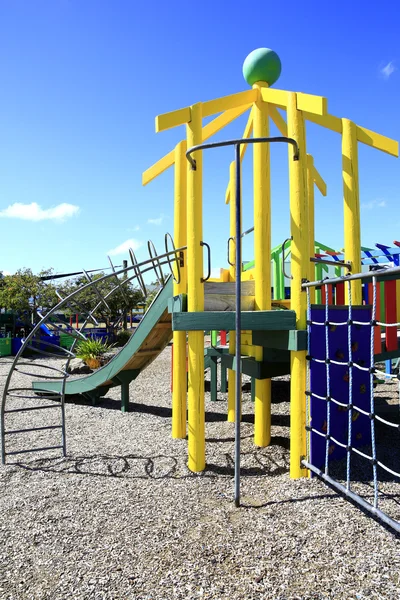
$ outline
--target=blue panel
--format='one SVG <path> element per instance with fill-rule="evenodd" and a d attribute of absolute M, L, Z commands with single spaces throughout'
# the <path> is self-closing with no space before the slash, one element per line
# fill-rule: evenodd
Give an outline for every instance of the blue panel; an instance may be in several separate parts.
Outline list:
<path fill-rule="evenodd" d="M 349 401 L 349 377 L 348 326 L 326 326 L 310 325 L 310 354 L 312 358 L 340 361 L 341 365 L 329 364 L 330 396 L 336 400 L 348 405 Z M 327 402 L 312 395 L 327 396 L 327 365 L 311 360 L 310 385 L 311 396 L 310 405 L 311 426 L 324 434 L 327 434 Z M 364 322 L 368 325 L 351 325 L 352 361 L 368 369 L 371 365 L 370 352 L 371 326 L 371 306 L 356 306 L 352 308 L 352 320 Z M 370 374 L 353 367 L 353 383 L 352 400 L 354 406 L 370 412 Z M 348 410 L 330 401 L 330 435 L 340 442 L 347 445 L 348 441 Z M 354 407 L 353 411 L 352 436 L 351 444 L 355 447 L 365 446 L 371 443 L 371 429 L 369 417 L 360 413 Z M 323 468 L 325 464 L 326 440 L 312 431 L 311 436 L 311 463 L 319 468 Z M 328 322 L 348 322 L 348 306 L 333 306 L 328 309 Z M 329 461 L 341 459 L 346 455 L 346 450 L 332 440 L 329 441 Z M 324 306 L 311 306 L 311 321 L 324 323 L 326 315 Z M 328 358 L 326 354 L 326 329 L 328 329 L 328 341 L 329 347 Z"/>

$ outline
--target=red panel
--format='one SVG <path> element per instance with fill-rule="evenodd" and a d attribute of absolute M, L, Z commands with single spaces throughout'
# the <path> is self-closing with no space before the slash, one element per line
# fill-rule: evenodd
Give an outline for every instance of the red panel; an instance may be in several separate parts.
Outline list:
<path fill-rule="evenodd" d="M 332 283 L 327 286 L 328 288 L 328 305 L 332 305 L 333 303 L 333 294 Z M 322 304 L 326 304 L 325 300 L 326 300 L 326 285 L 321 286 L 321 298 Z"/>
<path fill-rule="evenodd" d="M 345 294 L 344 283 L 336 284 L 336 305 L 344 305 L 345 303 Z"/>
<path fill-rule="evenodd" d="M 391 281 L 386 281 L 384 285 L 385 285 L 385 317 L 386 323 L 396 323 L 397 316 L 396 309 L 396 281 L 395 280 Z M 397 340 L 397 327 L 386 327 L 386 350 L 388 351 L 397 350 L 398 345 Z"/>
<path fill-rule="evenodd" d="M 227 332 L 225 331 L 221 331 L 220 334 L 220 345 L 224 346 L 227 345 Z"/>

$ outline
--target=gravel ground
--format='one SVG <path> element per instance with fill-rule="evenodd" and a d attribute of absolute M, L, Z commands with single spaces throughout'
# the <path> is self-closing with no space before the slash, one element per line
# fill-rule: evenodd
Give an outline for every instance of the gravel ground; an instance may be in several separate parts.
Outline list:
<path fill-rule="evenodd" d="M 49 600 L 80 599 L 188 599 L 266 599 L 270 600 L 400 598 L 400 539 L 316 479 L 289 480 L 289 397 L 288 382 L 282 377 L 273 382 L 273 436 L 270 448 L 256 449 L 253 444 L 252 405 L 249 391 L 244 391 L 242 436 L 243 464 L 242 496 L 244 506 L 237 510 L 233 504 L 233 424 L 226 423 L 226 395 L 219 394 L 220 401 L 212 403 L 206 393 L 207 471 L 197 476 L 186 470 L 186 440 L 171 440 L 170 351 L 168 347 L 130 387 L 134 403 L 132 412 L 123 415 L 119 410 L 119 388 L 115 388 L 95 407 L 80 399 L 66 405 L 68 458 L 62 460 L 57 451 L 44 456 L 23 455 L 19 463 L 0 468 L 0 598 Z M 392 511 L 400 511 L 399 486 L 389 479 L 382 484 Z M 34 413 L 23 413 L 15 419 L 15 426 L 30 426 Z M 39 411 L 41 424 L 54 420 L 56 411 Z M 35 443 L 60 441 L 55 433 L 35 437 Z M 0 364 L 0 383 L 3 387 L 9 363 L 5 358 Z M 371 498 L 372 490 L 366 481 L 354 484 Z M 57 366 L 57 361 L 36 360 L 35 365 Z M 382 385 L 382 393 L 393 397 L 393 387 Z M 16 384 L 23 385 L 23 374 L 16 375 Z"/>

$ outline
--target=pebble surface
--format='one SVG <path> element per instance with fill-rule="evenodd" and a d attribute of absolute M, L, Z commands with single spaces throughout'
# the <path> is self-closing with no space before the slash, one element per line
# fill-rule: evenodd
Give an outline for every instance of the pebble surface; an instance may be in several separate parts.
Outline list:
<path fill-rule="evenodd" d="M 131 385 L 132 411 L 124 415 L 120 411 L 120 388 L 115 388 L 95 406 L 80 398 L 66 403 L 67 457 L 63 459 L 57 451 L 41 455 L 20 455 L 17 463 L 0 467 L 0 598 L 6 600 L 93 600 L 193 600 L 198 599 L 229 600 L 334 600 L 396 599 L 400 597 L 400 543 L 395 534 L 367 516 L 317 479 L 289 479 L 289 383 L 283 377 L 273 381 L 272 440 L 269 448 L 256 448 L 253 443 L 253 408 L 248 387 L 243 396 L 242 451 L 242 508 L 233 507 L 234 425 L 226 422 L 226 394 L 219 393 L 217 403 L 206 393 L 207 470 L 201 474 L 191 474 L 187 468 L 187 441 L 171 439 L 170 346 Z M 399 485 L 390 480 L 383 485 L 393 506 L 400 507 Z M 56 431 L 30 438 L 25 433 L 24 446 L 49 441 Z M 16 417 L 16 426 L 31 426 L 34 413 L 22 413 Z M 2 392 L 10 361 L 0 358 L 0 388 Z M 41 365 L 60 366 L 58 361 L 38 359 L 31 362 L 40 371 Z M 51 422 L 51 411 L 39 411 L 42 425 Z M 15 374 L 16 384 L 23 375 Z"/>

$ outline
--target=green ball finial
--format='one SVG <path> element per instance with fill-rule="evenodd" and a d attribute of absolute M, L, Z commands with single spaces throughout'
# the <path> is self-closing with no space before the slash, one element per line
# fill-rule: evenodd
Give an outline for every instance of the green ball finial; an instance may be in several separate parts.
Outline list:
<path fill-rule="evenodd" d="M 266 48 L 258 48 L 250 53 L 246 58 L 243 64 L 243 74 L 246 81 L 250 86 L 259 81 L 267 82 L 269 86 L 272 86 L 278 79 L 281 73 L 281 62 L 279 56 L 273 50 Z"/>

